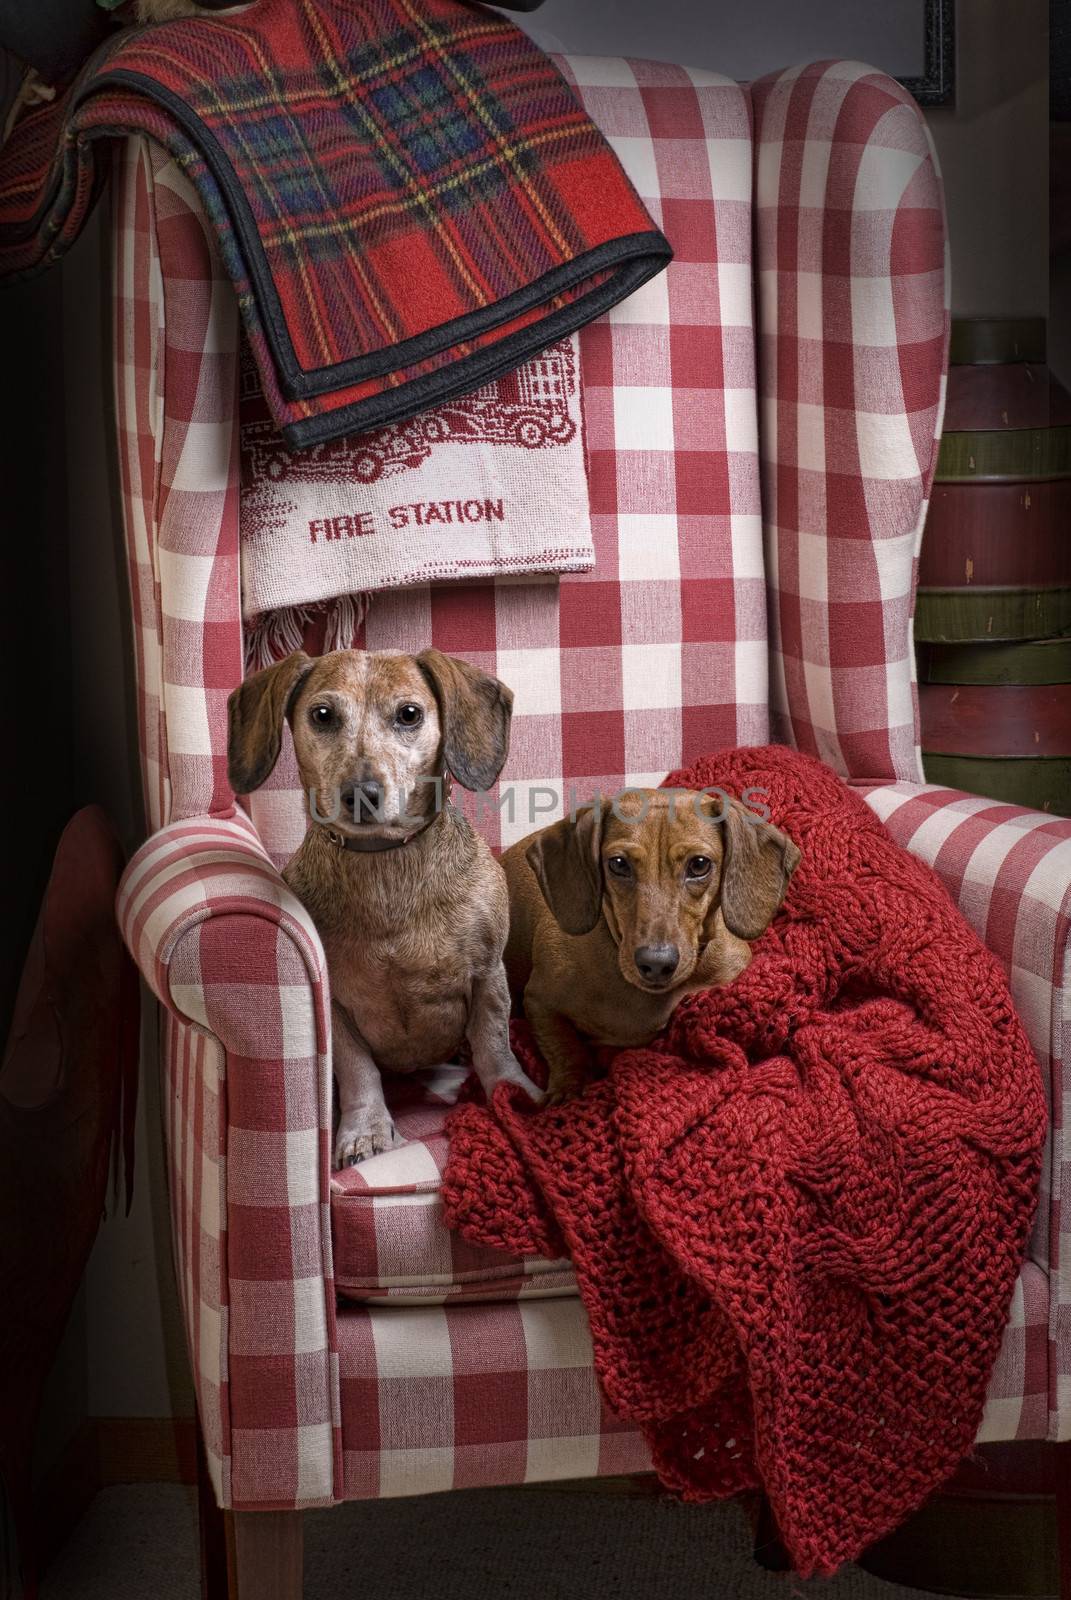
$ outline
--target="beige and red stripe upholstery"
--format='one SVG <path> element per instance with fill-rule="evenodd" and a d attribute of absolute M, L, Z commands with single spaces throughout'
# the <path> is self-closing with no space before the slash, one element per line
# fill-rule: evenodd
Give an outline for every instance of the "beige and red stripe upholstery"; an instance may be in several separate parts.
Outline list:
<path fill-rule="evenodd" d="M 773 75 L 752 85 L 756 146 L 755 191 L 763 512 L 771 626 L 771 704 L 774 736 L 816 755 L 852 780 L 921 779 L 911 624 L 917 559 L 943 415 L 948 312 L 942 192 L 926 126 L 909 94 L 889 78 L 853 62 L 831 62 Z"/>
<path fill-rule="evenodd" d="M 866 799 L 900 843 L 934 867 L 971 925 L 1004 965 L 1015 1002 L 1049 1087 L 1050 1121 L 1039 1205 L 1024 1282 L 1032 1264 L 1041 1272 L 1046 1293 L 1032 1302 L 1045 1323 L 1024 1338 L 1022 1357 L 1027 1384 L 1045 1380 L 1046 1406 L 1013 1391 L 1006 1396 L 1007 1430 L 994 1437 L 1071 1439 L 1071 1277 L 1066 1268 L 1071 1255 L 1071 1147 L 1068 1142 L 1071 1087 L 1066 1066 L 1071 1060 L 1071 821 L 929 785 L 897 784 L 870 790 Z"/>
<path fill-rule="evenodd" d="M 560 583 L 415 589 L 379 598 L 357 643 L 404 648 L 435 643 L 498 671 L 517 691 L 514 749 L 505 779 L 519 792 L 653 780 L 712 746 L 767 738 L 767 667 L 772 664 L 775 727 L 869 787 L 868 799 L 901 841 L 933 861 L 969 918 L 1001 957 L 1053 1091 L 1054 1124 L 1045 1196 L 982 1426 L 990 1439 L 1071 1434 L 1071 1332 L 1059 1279 L 1071 824 L 918 784 L 910 631 L 915 555 L 941 401 L 945 298 L 939 188 L 918 114 L 896 85 L 866 69 L 835 63 L 757 85 L 754 164 L 747 90 L 711 75 L 614 60 L 574 60 L 565 65 L 678 253 L 669 271 L 582 336 L 597 570 Z M 456 1086 L 440 1076 L 399 1110 L 411 1144 L 333 1182 L 329 1169 L 330 1063 L 325 970 L 315 930 L 275 870 L 301 838 L 301 808 L 290 753 L 245 814 L 225 783 L 225 696 L 241 675 L 236 430 L 237 315 L 188 184 L 162 151 L 133 142 L 120 160 L 116 186 L 116 385 L 150 839 L 129 866 L 118 908 L 125 935 L 163 1008 L 165 1100 L 176 1261 L 209 1460 L 222 1502 L 245 1507 L 311 1505 L 349 1497 L 635 1469 L 645 1462 L 639 1440 L 604 1413 L 594 1381 L 583 1312 L 562 1264 L 474 1261 L 444 1234 L 436 1193 L 446 1106 Z M 528 830 L 523 809 L 482 823 L 495 843 Z M 754 192 L 758 203 L 759 379 L 752 322 Z M 865 426 L 853 420 L 864 394 L 875 394 Z"/>

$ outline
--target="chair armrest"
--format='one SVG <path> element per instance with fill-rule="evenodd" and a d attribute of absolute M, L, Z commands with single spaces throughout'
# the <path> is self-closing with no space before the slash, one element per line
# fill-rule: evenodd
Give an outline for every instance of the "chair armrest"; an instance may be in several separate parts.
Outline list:
<path fill-rule="evenodd" d="M 334 1288 L 329 1219 L 332 1106 L 330 1004 L 324 951 L 312 920 L 272 864 L 249 817 L 239 810 L 232 815 L 185 819 L 156 832 L 134 855 L 121 881 L 116 907 L 122 933 L 144 977 L 167 1010 L 164 1099 L 175 1254 L 209 1466 L 220 1503 L 242 1509 L 332 1503 L 342 1484 Z"/>
<path fill-rule="evenodd" d="M 327 985 L 326 963 L 320 939 L 310 916 L 272 863 L 249 816 L 236 807 L 232 816 L 190 818 L 175 822 L 153 834 L 130 860 L 117 892 L 117 914 L 122 934 L 144 978 L 158 999 L 181 1019 L 207 1028 L 206 998 L 181 985 L 176 995 L 172 967 L 181 941 L 210 919 L 242 917 L 269 925 L 290 940 L 305 969 L 309 986 L 315 989 Z M 227 940 L 227 971 L 232 973 L 239 953 L 253 959 L 256 940 L 250 927 L 239 949 Z M 237 937 L 241 930 L 232 925 L 227 931 Z"/>
<path fill-rule="evenodd" d="M 899 842 L 934 868 L 971 926 L 1003 964 L 1015 1002 L 1044 1074 L 1050 1101 L 1051 1120 L 1038 1216 L 1030 1255 L 1050 1276 L 1055 1315 L 1061 1288 L 1056 1263 L 1066 1259 L 1071 1240 L 1059 1239 L 1060 1217 L 1071 1220 L 1071 1148 L 1064 1099 L 1069 1086 L 1063 1073 L 1071 1051 L 1071 820 L 930 785 L 899 783 L 870 789 L 864 797 Z M 1061 1371 L 1071 1374 L 1071 1276 L 1065 1273 L 1063 1325 Z"/>

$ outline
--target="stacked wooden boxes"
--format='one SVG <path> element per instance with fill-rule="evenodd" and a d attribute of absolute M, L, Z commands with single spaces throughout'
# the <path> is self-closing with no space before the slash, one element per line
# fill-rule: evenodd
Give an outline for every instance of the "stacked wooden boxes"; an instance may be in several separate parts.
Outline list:
<path fill-rule="evenodd" d="M 1044 319 L 1006 321 L 970 319 L 954 323 L 944 431 L 932 499 L 922 544 L 916 617 L 923 760 L 928 781 L 1061 814 L 1071 814 L 1071 397 L 1046 368 Z"/>

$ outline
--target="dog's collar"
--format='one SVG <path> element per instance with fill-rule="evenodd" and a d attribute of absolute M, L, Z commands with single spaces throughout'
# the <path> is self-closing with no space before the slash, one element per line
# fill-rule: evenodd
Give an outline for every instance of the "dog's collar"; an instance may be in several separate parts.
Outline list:
<path fill-rule="evenodd" d="M 403 849 L 427 831 L 450 803 L 451 783 L 449 773 L 443 777 L 442 802 L 418 828 L 398 839 L 372 839 L 356 835 L 347 835 L 328 824 L 316 824 L 334 847 L 354 853 L 379 853 Z"/>
<path fill-rule="evenodd" d="M 426 831 L 436 819 L 437 812 L 418 828 L 398 839 L 375 839 L 354 835 L 345 835 L 333 827 L 322 824 L 318 825 L 329 841 L 334 847 L 354 853 L 380 853 L 404 848 Z"/>

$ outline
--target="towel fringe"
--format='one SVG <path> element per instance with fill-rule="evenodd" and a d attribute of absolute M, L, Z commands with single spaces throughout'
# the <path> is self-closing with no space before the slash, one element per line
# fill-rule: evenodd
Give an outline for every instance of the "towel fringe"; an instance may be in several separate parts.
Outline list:
<path fill-rule="evenodd" d="M 324 655 L 336 649 L 353 648 L 358 631 L 368 611 L 369 596 L 366 592 L 339 596 L 326 604 L 325 629 L 323 648 Z"/>
<path fill-rule="evenodd" d="M 312 618 L 308 607 L 295 606 L 264 613 L 255 619 L 248 629 L 245 644 L 245 666 L 248 673 L 268 667 L 302 647 L 306 625 Z"/>
<path fill-rule="evenodd" d="M 308 629 L 322 616 L 324 633 L 321 654 L 327 654 L 338 649 L 352 648 L 368 609 L 369 597 L 366 592 L 339 596 L 320 604 L 285 607 L 261 614 L 247 626 L 245 644 L 245 671 L 249 673 L 267 668 L 305 646 Z"/>

